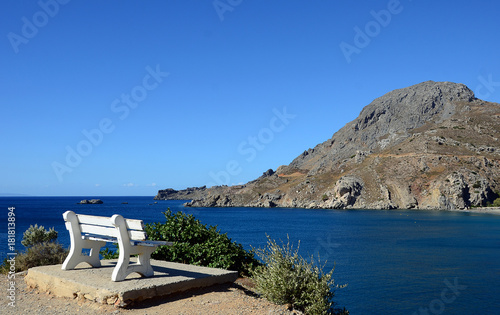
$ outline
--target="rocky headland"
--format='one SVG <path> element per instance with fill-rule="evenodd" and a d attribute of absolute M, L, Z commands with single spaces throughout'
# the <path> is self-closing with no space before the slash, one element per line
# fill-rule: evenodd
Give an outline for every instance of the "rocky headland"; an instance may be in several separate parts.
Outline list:
<path fill-rule="evenodd" d="M 267 171 L 259 178 L 243 185 L 190 188 L 182 191 L 160 190 L 155 199 L 188 199 L 186 206 L 201 207 L 272 207 L 386 209 L 440 209 L 455 210 L 487 205 L 499 198 L 500 162 L 500 104 L 477 99 L 472 91 L 463 84 L 427 81 L 413 86 L 392 91 L 376 99 L 364 108 L 356 119 L 348 123 L 329 139 L 305 151 L 289 164 Z"/>
<path fill-rule="evenodd" d="M 163 190 L 159 190 L 157 195 L 154 198 L 154 200 L 187 200 L 200 199 L 205 196 L 206 186 L 200 187 L 190 187 L 183 190 L 177 190 L 169 188 Z"/>

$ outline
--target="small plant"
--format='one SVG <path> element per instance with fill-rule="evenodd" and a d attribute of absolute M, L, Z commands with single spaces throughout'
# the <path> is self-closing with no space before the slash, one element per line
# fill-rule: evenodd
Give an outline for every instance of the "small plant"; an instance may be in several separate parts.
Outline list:
<path fill-rule="evenodd" d="M 50 265 L 61 264 L 63 263 L 69 251 L 63 248 L 61 244 L 52 242 L 41 243 L 35 244 L 27 249 L 25 253 L 18 255 L 16 259 L 16 269 L 19 268 L 19 271 L 23 271 L 33 267 Z"/>
<path fill-rule="evenodd" d="M 288 244 L 280 246 L 268 237 L 267 248 L 256 250 L 256 254 L 265 264 L 256 268 L 253 273 L 253 278 L 256 283 L 256 288 L 257 292 L 270 301 L 279 304 L 290 304 L 295 308 L 309 314 L 324 314 L 333 313 L 348 314 L 347 310 L 335 310 L 333 301 L 335 284 L 332 277 L 333 269 L 327 273 L 323 273 L 323 268 L 318 266 L 311 257 L 310 263 L 298 254 L 300 244 L 295 250 L 291 245 L 288 239 Z"/>
<path fill-rule="evenodd" d="M 323 194 L 321 198 L 322 200 L 324 202 L 329 199 L 327 194 L 324 194 L 324 196 Z"/>
<path fill-rule="evenodd" d="M 119 258 L 119 248 L 115 249 L 117 250 L 115 251 L 107 247 L 103 249 L 99 251 L 99 253 L 104 260 L 117 259 Z"/>
<path fill-rule="evenodd" d="M 53 227 L 47 231 L 43 226 L 39 226 L 36 224 L 33 226 L 32 224 L 23 234 L 23 238 L 21 244 L 26 247 L 30 247 L 36 244 L 44 243 L 53 242 L 57 239 L 58 233 Z"/>

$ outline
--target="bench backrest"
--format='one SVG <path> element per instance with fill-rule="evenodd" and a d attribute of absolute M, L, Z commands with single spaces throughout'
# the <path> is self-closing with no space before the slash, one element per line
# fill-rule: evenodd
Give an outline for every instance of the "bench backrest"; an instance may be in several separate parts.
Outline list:
<path fill-rule="evenodd" d="M 99 235 L 118 238 L 119 234 L 119 230 L 116 228 L 117 224 L 112 224 L 117 220 L 113 220 L 117 215 L 109 217 L 76 214 L 81 234 L 86 234 Z M 124 219 L 128 234 L 130 240 L 145 241 L 147 236 L 144 230 L 144 225 L 142 220 L 130 219 Z"/>

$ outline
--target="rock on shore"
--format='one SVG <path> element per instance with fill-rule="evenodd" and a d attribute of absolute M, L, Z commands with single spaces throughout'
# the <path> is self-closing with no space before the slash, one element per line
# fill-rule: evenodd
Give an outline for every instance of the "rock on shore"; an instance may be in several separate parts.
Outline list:
<path fill-rule="evenodd" d="M 326 141 L 306 150 L 288 165 L 264 172 L 262 176 L 244 185 L 204 188 L 193 193 L 184 192 L 181 199 L 191 199 L 186 206 L 215 207 L 272 207 L 390 209 L 466 209 L 473 206 L 485 206 L 499 197 L 500 177 L 500 104 L 483 101 L 475 97 L 473 92 L 463 84 L 427 81 L 416 85 L 390 92 L 376 99 L 364 108 L 356 119 L 348 123 Z"/>

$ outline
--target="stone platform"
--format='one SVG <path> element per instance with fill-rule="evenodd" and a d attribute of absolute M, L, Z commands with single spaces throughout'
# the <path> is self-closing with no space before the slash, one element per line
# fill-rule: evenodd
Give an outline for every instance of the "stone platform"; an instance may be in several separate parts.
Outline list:
<path fill-rule="evenodd" d="M 61 265 L 45 266 L 30 268 L 25 279 L 27 285 L 60 297 L 83 298 L 100 303 L 116 305 L 122 307 L 137 301 L 162 296 L 195 288 L 205 287 L 228 282 L 234 282 L 238 275 L 236 271 L 231 271 L 156 260 L 150 260 L 154 270 L 154 277 L 144 278 L 135 273 L 130 274 L 124 281 L 114 283 L 111 279 L 111 273 L 118 260 L 101 260 L 102 268 L 92 268 L 85 263 L 79 264 L 75 270 L 62 270 Z"/>

